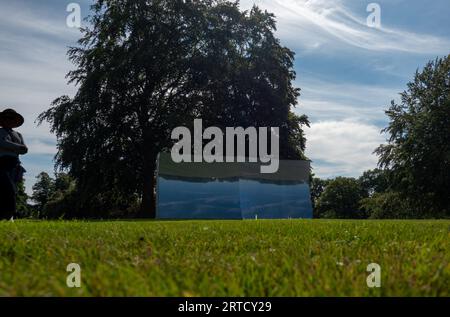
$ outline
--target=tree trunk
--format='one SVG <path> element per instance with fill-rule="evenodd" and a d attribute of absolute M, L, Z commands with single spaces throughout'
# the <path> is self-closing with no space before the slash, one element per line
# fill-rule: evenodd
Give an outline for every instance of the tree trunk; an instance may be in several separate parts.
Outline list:
<path fill-rule="evenodd" d="M 144 166 L 143 177 L 142 200 L 138 218 L 147 219 L 155 219 L 156 215 L 156 210 L 155 187 L 155 177 L 156 159 L 156 155 L 145 155 L 144 163 L 146 161 L 146 165 Z"/>

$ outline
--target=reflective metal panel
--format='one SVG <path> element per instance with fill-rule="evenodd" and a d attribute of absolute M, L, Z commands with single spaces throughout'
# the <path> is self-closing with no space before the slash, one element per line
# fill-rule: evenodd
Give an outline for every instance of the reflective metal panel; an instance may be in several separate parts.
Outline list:
<path fill-rule="evenodd" d="M 241 211 L 239 197 L 239 180 L 218 180 L 202 178 L 170 177 L 160 175 L 158 178 L 158 218 L 167 219 L 241 219 Z"/>
<path fill-rule="evenodd" d="M 306 161 L 280 161 L 280 167 L 278 172 L 273 174 L 260 174 L 260 163 L 174 163 L 169 154 L 160 154 L 158 162 L 157 191 L 157 217 L 161 219 L 255 219 L 312 218 L 312 209 L 310 197 L 309 181 L 310 164 Z"/>
<path fill-rule="evenodd" d="M 309 185 L 305 183 L 281 181 L 259 181 L 242 179 L 240 182 L 240 203 L 243 219 L 253 219 L 257 218 L 264 219 L 303 218 L 312 218 L 312 209 L 310 197 Z"/>

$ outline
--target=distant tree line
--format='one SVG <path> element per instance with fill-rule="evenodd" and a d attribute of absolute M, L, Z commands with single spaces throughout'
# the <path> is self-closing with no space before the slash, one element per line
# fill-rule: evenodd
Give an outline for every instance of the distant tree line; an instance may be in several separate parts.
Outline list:
<path fill-rule="evenodd" d="M 27 195 L 23 183 L 19 186 L 18 203 L 18 216 L 22 218 L 45 219 L 75 219 L 80 218 L 76 210 L 78 196 L 77 181 L 67 173 L 56 173 L 53 178 L 46 172 L 41 172 L 36 178 L 36 182 L 33 186 L 31 196 Z M 137 213 L 139 209 L 139 202 L 137 197 L 134 204 L 130 204 L 127 199 L 121 199 L 119 193 L 113 201 L 109 199 L 93 201 L 94 205 L 90 208 L 96 209 L 96 212 L 92 218 L 101 218 L 105 219 L 112 218 L 127 218 L 134 217 Z"/>
<path fill-rule="evenodd" d="M 389 189 L 388 181 L 386 171 L 379 169 L 375 169 L 364 172 L 359 178 L 347 177 L 339 177 L 332 179 L 321 179 L 314 176 L 311 181 L 311 195 L 315 218 L 344 219 L 360 219 L 405 218 L 414 217 L 418 215 L 413 213 L 409 209 L 405 209 L 404 206 L 396 196 Z M 386 199 L 390 201 L 389 205 L 381 203 L 380 199 Z"/>

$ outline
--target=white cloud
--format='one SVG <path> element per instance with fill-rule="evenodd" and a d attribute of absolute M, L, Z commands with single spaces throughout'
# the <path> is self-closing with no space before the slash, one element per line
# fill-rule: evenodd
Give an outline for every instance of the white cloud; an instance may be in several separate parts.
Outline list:
<path fill-rule="evenodd" d="M 363 103 L 359 106 L 344 104 L 346 103 L 340 103 L 328 100 L 318 100 L 302 99 L 301 106 L 296 109 L 295 112 L 308 115 L 310 121 L 314 122 L 326 120 L 342 120 L 350 118 L 358 118 L 359 121 L 368 122 L 373 120 L 382 121 L 386 119 L 384 112 L 380 107 L 376 109 L 367 107 Z"/>
<path fill-rule="evenodd" d="M 367 27 L 366 19 L 369 14 L 365 10 L 357 14 L 350 11 L 341 0 L 261 0 L 257 1 L 251 0 L 243 0 L 240 5 L 247 10 L 255 3 L 276 15 L 281 37 L 292 43 L 296 43 L 308 51 L 318 49 L 326 44 L 328 50 L 322 50 L 321 52 L 327 51 L 331 48 L 339 48 L 347 46 L 360 48 L 372 51 L 386 52 L 397 51 L 424 54 L 447 54 L 450 47 L 450 40 L 431 35 L 415 33 L 393 28 L 383 25 L 380 29 Z"/>
<path fill-rule="evenodd" d="M 348 176 L 356 177 L 366 170 L 377 167 L 378 158 L 372 152 L 386 140 L 380 133 L 381 127 L 376 125 L 375 122 L 384 126 L 386 119 L 384 111 L 392 99 L 397 99 L 400 89 L 377 86 L 361 85 L 345 83 L 335 83 L 317 79 L 308 79 L 299 85 L 302 89 L 302 94 L 297 112 L 307 114 L 312 122 L 311 127 L 305 130 L 307 139 L 306 155 L 313 161 L 314 172 L 318 177 L 329 178 L 340 176 Z"/>
<path fill-rule="evenodd" d="M 359 176 L 363 171 L 377 167 L 377 157 L 372 153 L 376 148 L 384 142 L 384 138 L 380 133 L 380 129 L 371 124 L 348 119 L 340 121 L 323 121 L 311 124 L 311 128 L 306 129 L 306 134 L 308 141 L 306 154 L 313 162 L 312 164 L 316 175 L 325 178 L 339 176 Z"/>
<path fill-rule="evenodd" d="M 61 11 L 60 19 L 51 19 L 47 16 L 43 14 L 39 15 L 32 11 L 29 4 L 28 6 L 15 4 L 14 5 L 2 4 L 1 19 L 0 25 L 13 29 L 14 33 L 33 32 L 31 33 L 50 37 L 54 40 L 65 40 L 69 36 L 77 36 L 79 31 L 75 28 L 70 28 L 67 26 L 65 18 L 68 13 Z"/>
<path fill-rule="evenodd" d="M 50 139 L 38 138 L 29 138 L 26 143 L 30 153 L 34 155 L 50 155 L 54 156 L 55 155 L 57 151 L 55 143 L 55 140 L 48 138 Z"/>
<path fill-rule="evenodd" d="M 384 111 L 393 99 L 397 101 L 401 88 L 345 83 L 337 83 L 311 77 L 305 79 L 301 78 L 295 86 L 301 87 L 301 96 L 299 102 L 298 112 L 307 114 L 312 121 L 325 120 L 341 120 L 351 118 L 361 121 L 367 122 L 374 121 L 384 121 L 386 118 Z"/>

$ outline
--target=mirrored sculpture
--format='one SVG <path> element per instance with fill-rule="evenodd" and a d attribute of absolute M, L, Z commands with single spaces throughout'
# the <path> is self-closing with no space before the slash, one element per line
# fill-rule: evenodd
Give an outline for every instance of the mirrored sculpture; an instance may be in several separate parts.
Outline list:
<path fill-rule="evenodd" d="M 312 218 L 312 208 L 309 184 L 310 163 L 306 161 L 289 161 L 281 160 L 278 172 L 273 174 L 260 174 L 260 163 L 173 163 L 170 154 L 161 153 L 158 160 L 157 189 L 157 218 L 162 219 L 265 219 Z"/>

